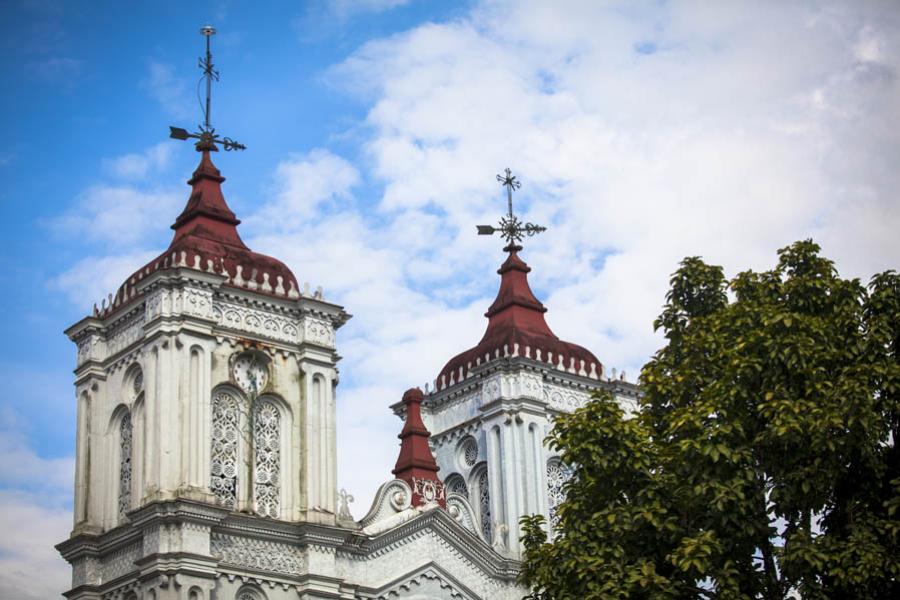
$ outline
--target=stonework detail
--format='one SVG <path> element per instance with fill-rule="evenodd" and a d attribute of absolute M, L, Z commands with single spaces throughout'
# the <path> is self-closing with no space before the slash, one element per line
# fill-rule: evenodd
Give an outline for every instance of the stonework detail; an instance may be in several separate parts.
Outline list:
<path fill-rule="evenodd" d="M 145 313 L 147 322 L 169 312 L 169 302 L 170 292 L 166 289 L 157 289 L 147 297 L 145 308 Z"/>
<path fill-rule="evenodd" d="M 478 462 L 478 453 L 479 455 L 477 442 L 472 438 L 467 438 L 461 446 L 460 453 L 463 464 L 467 467 L 472 467 Z"/>
<path fill-rule="evenodd" d="M 334 331 L 331 325 L 325 321 L 313 318 L 306 318 L 305 323 L 304 341 L 329 348 L 335 348 L 335 336 Z"/>
<path fill-rule="evenodd" d="M 548 462 L 546 470 L 549 520 L 551 532 L 557 528 L 560 519 L 558 510 L 560 505 L 565 499 L 565 484 L 571 476 L 571 472 L 559 459 L 553 459 Z"/>
<path fill-rule="evenodd" d="M 289 343 L 299 343 L 299 328 L 297 320 L 227 302 L 215 302 L 212 307 L 212 316 L 218 325 L 225 328 Z"/>
<path fill-rule="evenodd" d="M 133 435 L 132 421 L 130 412 L 126 412 L 122 417 L 120 423 L 120 454 L 119 479 L 118 512 L 120 517 L 125 515 L 131 507 L 132 465 Z"/>
<path fill-rule="evenodd" d="M 468 498 L 469 494 L 468 488 L 462 477 L 458 474 L 453 474 L 448 476 L 445 484 L 447 489 L 447 494 L 456 494 L 466 498 Z"/>
<path fill-rule="evenodd" d="M 476 524 L 474 512 L 465 497 L 453 493 L 449 493 L 447 500 L 447 510 L 453 518 L 465 528 L 477 534 L 479 530 Z"/>
<path fill-rule="evenodd" d="M 185 289 L 182 293 L 180 300 L 181 308 L 182 312 L 189 315 L 209 319 L 213 318 L 213 295 L 212 291 L 192 289 Z"/>
<path fill-rule="evenodd" d="M 542 399 L 544 386 L 540 376 L 532 374 L 520 373 L 518 379 L 519 394 L 523 397 L 538 399 Z"/>
<path fill-rule="evenodd" d="M 101 360 L 100 350 L 102 347 L 99 336 L 95 335 L 86 335 L 77 342 L 77 366 L 80 366 L 89 360 Z"/>
<path fill-rule="evenodd" d="M 78 404 L 74 532 L 56 547 L 73 568 L 71 597 L 116 600 L 235 598 L 241 600 L 334 597 L 514 600 L 525 592 L 515 585 L 517 566 L 511 554 L 494 552 L 489 543 L 506 525 L 492 522 L 490 504 L 505 515 L 501 500 L 503 476 L 498 470 L 493 499 L 488 488 L 485 454 L 496 449 L 485 438 L 480 377 L 455 388 L 439 418 L 444 441 L 439 441 L 458 474 L 452 492 L 434 476 L 438 465 L 411 461 L 408 477 L 385 483 L 364 520 L 354 524 L 348 505 L 352 497 L 335 489 L 335 403 L 333 383 L 338 383 L 334 332 L 350 317 L 341 307 L 324 301 L 320 292 L 300 295 L 295 278 L 279 260 L 242 250 L 239 265 L 233 253 L 210 257 L 208 240 L 190 238 L 205 228 L 192 226 L 200 203 L 203 219 L 217 220 L 216 233 L 232 237 L 234 247 L 242 246 L 219 190 L 220 177 L 206 154 L 190 184 L 195 188 L 169 250 L 134 274 L 109 301 L 66 331 L 77 347 L 76 387 Z M 233 357 L 252 350 L 266 356 L 268 385 L 243 387 L 235 374 Z M 416 458 L 427 455 L 426 421 L 416 431 Z M 498 377 L 496 395 L 508 401 L 509 379 Z M 507 410 L 495 404 L 488 411 Z"/>
<path fill-rule="evenodd" d="M 110 553 L 102 558 L 100 568 L 101 578 L 103 582 L 107 582 L 122 576 L 136 569 L 134 562 L 140 557 L 141 546 L 141 542 L 137 541 Z"/>
<path fill-rule="evenodd" d="M 433 569 L 429 569 L 396 586 L 386 593 L 378 595 L 378 600 L 393 600 L 398 599 L 419 600 L 437 598 L 444 600 L 464 600 L 469 598 L 458 590 L 443 576 Z"/>
<path fill-rule="evenodd" d="M 275 518 L 279 518 L 280 498 L 280 444 L 281 416 L 279 410 L 271 401 L 258 402 L 255 408 L 254 427 L 254 452 L 255 456 L 254 475 L 254 488 L 256 511 L 259 515 Z"/>
<path fill-rule="evenodd" d="M 232 566 L 291 575 L 303 574 L 306 570 L 305 557 L 298 547 L 283 543 L 217 533 L 212 533 L 211 538 L 211 552 L 214 557 Z"/>
<path fill-rule="evenodd" d="M 219 391 L 214 396 L 212 402 L 212 421 L 211 472 L 210 487 L 219 504 L 224 507 L 232 510 L 236 508 L 236 499 L 238 460 L 238 450 L 240 438 L 239 424 L 240 418 L 237 400 L 229 392 Z"/>
<path fill-rule="evenodd" d="M 500 378 L 499 376 L 495 376 L 486 381 L 483 386 L 483 396 L 486 403 L 500 398 L 502 392 Z"/>
<path fill-rule="evenodd" d="M 100 566 L 99 561 L 95 558 L 90 556 L 86 556 L 73 562 L 72 586 L 76 587 L 87 584 L 96 584 L 100 576 Z"/>
<path fill-rule="evenodd" d="M 428 504 L 437 503 L 445 499 L 445 486 L 440 482 L 429 479 L 417 478 L 413 478 L 412 483 L 413 493 L 421 498 Z"/>
<path fill-rule="evenodd" d="M 492 528 L 493 524 L 491 514 L 491 503 L 489 483 L 487 469 L 485 468 L 479 474 L 477 479 L 479 514 L 482 534 L 486 540 L 492 539 Z"/>
<path fill-rule="evenodd" d="M 548 383 L 543 385 L 543 396 L 545 401 L 550 407 L 559 411 L 570 412 L 582 407 L 586 404 L 590 397 L 587 392 L 569 389 L 563 386 Z"/>
<path fill-rule="evenodd" d="M 120 324 L 115 327 L 109 335 L 107 341 L 107 351 L 108 355 L 113 355 L 130 346 L 143 337 L 144 330 L 145 316 L 144 311 L 138 311 L 136 314 L 130 317 Z"/>

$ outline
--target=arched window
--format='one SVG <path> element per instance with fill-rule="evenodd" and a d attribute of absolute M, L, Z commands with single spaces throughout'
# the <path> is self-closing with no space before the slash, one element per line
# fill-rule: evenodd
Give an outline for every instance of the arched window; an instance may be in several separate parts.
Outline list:
<path fill-rule="evenodd" d="M 238 446 L 240 441 L 239 420 L 239 412 L 237 400 L 233 395 L 225 391 L 219 391 L 213 396 L 212 405 L 211 468 L 211 476 L 210 487 L 219 504 L 229 509 L 236 509 L 237 497 Z"/>
<path fill-rule="evenodd" d="M 131 507 L 132 460 L 133 436 L 132 420 L 130 412 L 126 412 L 121 419 L 119 428 L 120 434 L 120 454 L 119 477 L 118 506 L 118 512 L 120 516 L 124 516 Z"/>
<path fill-rule="evenodd" d="M 243 587 L 239 590 L 235 600 L 265 600 L 265 594 L 254 586 L 255 587 Z"/>
<path fill-rule="evenodd" d="M 486 467 L 482 467 L 479 471 L 475 479 L 477 483 L 478 503 L 478 507 L 480 518 L 481 529 L 484 536 L 488 543 L 492 543 L 492 519 L 490 507 L 490 493 L 488 475 Z"/>
<path fill-rule="evenodd" d="M 551 459 L 547 464 L 547 482 L 549 522 L 551 528 L 551 532 L 556 529 L 559 523 L 559 515 L 558 511 L 559 505 L 566 499 L 564 486 L 566 482 L 571 476 L 571 470 L 564 465 L 559 459 Z"/>
<path fill-rule="evenodd" d="M 280 441 L 281 417 L 280 412 L 273 402 L 263 400 L 257 402 L 254 412 L 254 427 L 253 438 L 255 455 L 254 476 L 254 489 L 256 512 L 263 516 L 278 518 L 280 505 L 280 464 L 281 460 Z"/>
<path fill-rule="evenodd" d="M 448 493 L 454 493 L 462 496 L 468 498 L 468 489 L 464 480 L 459 474 L 454 473 L 447 477 L 445 484 Z"/>

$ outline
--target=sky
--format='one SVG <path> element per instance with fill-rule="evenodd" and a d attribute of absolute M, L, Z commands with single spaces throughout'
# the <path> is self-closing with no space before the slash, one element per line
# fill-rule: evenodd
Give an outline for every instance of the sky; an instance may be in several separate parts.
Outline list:
<path fill-rule="evenodd" d="M 323 2 L 79 2 L 10 0 L 0 6 L 0 131 L 0 204 L 4 213 L 0 272 L 0 315 L 5 341 L 0 352 L 0 560 L 0 597 L 47 598 L 66 589 L 70 571 L 52 547 L 71 531 L 75 402 L 72 381 L 76 350 L 61 332 L 170 241 L 170 225 L 186 201 L 197 156 L 189 144 L 168 139 L 168 125 L 192 128 L 201 120 L 196 94 L 205 23 L 218 28 L 212 47 L 221 79 L 214 87 L 212 121 L 219 132 L 247 144 L 246 152 L 217 154 L 229 206 L 244 220 L 239 231 L 252 249 L 275 256 L 355 316 L 337 333 L 342 377 L 338 392 L 338 483 L 356 496 L 351 511 L 360 519 L 395 462 L 400 424 L 387 408 L 408 388 L 433 380 L 448 358 L 478 343 L 497 287 L 502 241 L 475 235 L 475 224 L 495 223 L 505 210 L 505 197 L 494 176 L 509 166 L 522 182 L 515 206 L 524 219 L 549 227 L 524 245 L 532 287 L 548 308 L 548 323 L 561 338 L 586 346 L 609 368 L 625 370 L 630 381 L 662 342 L 651 326 L 665 298 L 668 278 L 683 257 L 699 255 L 730 273 L 774 266 L 777 248 L 812 237 L 844 276 L 863 278 L 900 265 L 900 78 L 900 5 L 895 2 L 555 2 L 371 0 Z"/>

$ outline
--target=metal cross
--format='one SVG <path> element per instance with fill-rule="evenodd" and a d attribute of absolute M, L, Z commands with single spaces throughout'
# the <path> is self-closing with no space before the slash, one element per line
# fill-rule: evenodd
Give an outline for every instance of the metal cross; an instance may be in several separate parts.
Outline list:
<path fill-rule="evenodd" d="M 526 235 L 530 237 L 546 230 L 546 228 L 532 223 L 524 223 L 513 213 L 512 198 L 513 191 L 518 190 L 522 185 L 507 167 L 504 175 L 497 174 L 496 178 L 507 191 L 508 210 L 506 215 L 499 220 L 499 228 L 491 225 L 477 225 L 478 235 L 491 235 L 496 232 L 500 232 L 501 236 L 506 239 L 507 245 L 504 250 L 510 251 L 522 249 L 516 242 L 521 242 Z"/>
<path fill-rule="evenodd" d="M 214 68 L 210 46 L 210 38 L 217 32 L 214 28 L 207 25 L 200 30 L 201 34 L 206 37 L 206 56 L 199 59 L 199 67 L 204 71 L 201 81 L 205 79 L 206 87 L 206 94 L 205 105 L 200 104 L 204 115 L 204 123 L 198 126 L 200 131 L 191 133 L 185 129 L 170 126 L 170 137 L 175 139 L 186 140 L 190 138 L 200 140 L 195 144 L 197 151 L 217 151 L 216 144 L 221 144 L 226 151 L 233 150 L 242 150 L 247 149 L 244 145 L 227 137 L 219 137 L 211 125 L 211 102 L 212 82 L 219 80 L 219 73 Z"/>

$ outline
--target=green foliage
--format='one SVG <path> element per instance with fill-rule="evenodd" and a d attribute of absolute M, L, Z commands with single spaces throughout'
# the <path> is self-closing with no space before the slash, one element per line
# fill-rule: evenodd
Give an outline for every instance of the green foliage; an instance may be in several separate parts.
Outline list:
<path fill-rule="evenodd" d="M 558 418 L 549 440 L 574 471 L 552 542 L 540 516 L 522 518 L 525 554 L 521 578 L 537 600 L 648 598 L 782 599 L 787 597 L 880 599 L 900 596 L 900 456 L 895 442 L 900 434 L 900 276 L 891 271 L 873 277 L 868 290 L 856 280 L 842 279 L 812 241 L 803 241 L 781 250 L 777 267 L 764 273 L 744 272 L 727 282 L 721 269 L 688 257 L 673 276 L 665 308 L 656 323 L 668 342 L 641 371 L 641 413 L 629 419 L 608 393 L 598 393 L 586 407 Z"/>

